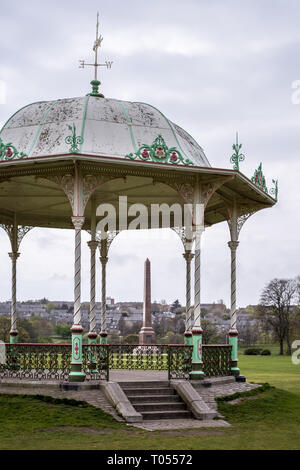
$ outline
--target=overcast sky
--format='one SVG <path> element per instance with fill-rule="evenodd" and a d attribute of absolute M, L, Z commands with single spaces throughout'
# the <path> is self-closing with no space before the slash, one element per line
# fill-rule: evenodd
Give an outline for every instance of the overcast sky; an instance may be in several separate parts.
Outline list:
<path fill-rule="evenodd" d="M 240 170 L 250 178 L 261 161 L 268 186 L 272 187 L 272 178 L 279 178 L 279 202 L 275 207 L 260 212 L 248 219 L 241 232 L 238 253 L 238 307 L 257 303 L 262 289 L 273 277 L 290 278 L 300 274 L 299 259 L 300 105 L 292 102 L 293 82 L 300 79 L 300 0 L 292 0 L 108 0 L 68 1 L 1 0 L 0 25 L 0 126 L 4 124 L 10 115 L 23 106 L 36 101 L 79 96 L 88 93 L 92 70 L 78 68 L 78 59 L 91 59 L 95 33 L 96 11 L 100 11 L 101 32 L 104 37 L 101 50 L 102 60 L 114 60 L 113 69 L 101 71 L 102 90 L 107 98 L 146 102 L 160 109 L 168 118 L 188 131 L 202 146 L 212 166 L 222 168 L 231 168 L 232 143 L 238 130 L 246 159 Z M 174 233 L 148 234 L 134 232 L 118 235 L 111 247 L 108 274 L 107 294 L 119 301 L 131 300 L 141 301 L 143 294 L 143 264 L 146 257 L 152 261 L 152 299 L 172 301 L 177 298 L 185 303 L 185 267 L 180 239 Z M 36 228 L 24 238 L 18 263 L 18 299 L 23 300 L 47 297 L 53 300 L 73 300 L 73 232 Z M 229 234 L 227 222 L 207 229 L 203 238 L 202 253 L 202 302 L 212 302 L 221 299 L 229 306 L 230 292 L 230 251 L 227 245 Z M 7 254 L 10 248 L 6 233 L 0 229 L 0 300 L 8 300 L 10 296 L 10 261 Z M 83 234 L 83 273 L 82 296 L 86 302 L 89 298 L 89 253 L 86 243 L 89 235 Z M 98 287 L 100 283 L 100 272 L 98 263 Z"/>

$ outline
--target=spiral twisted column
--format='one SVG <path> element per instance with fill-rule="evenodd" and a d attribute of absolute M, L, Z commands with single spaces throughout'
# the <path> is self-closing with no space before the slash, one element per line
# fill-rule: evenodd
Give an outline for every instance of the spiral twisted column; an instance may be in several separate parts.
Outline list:
<path fill-rule="evenodd" d="M 94 240 L 87 242 L 90 249 L 90 301 L 89 322 L 90 324 L 88 336 L 90 342 L 88 343 L 95 342 L 97 338 L 96 327 L 96 253 L 98 242 Z"/>
<path fill-rule="evenodd" d="M 190 374 L 191 379 L 202 380 L 204 377 L 202 355 L 202 333 L 203 331 L 201 327 L 201 275 L 201 237 L 204 230 L 204 215 L 205 205 L 202 203 L 201 188 L 199 181 L 195 188 L 194 201 L 195 240 L 195 258 L 194 267 L 195 271 L 194 276 L 194 317 L 192 331 L 193 354 L 192 359 L 192 370 Z"/>
<path fill-rule="evenodd" d="M 20 255 L 20 253 L 16 252 L 10 252 L 9 255 L 11 259 L 12 263 L 12 283 L 11 288 L 12 286 L 11 309 L 11 322 L 10 339 L 10 343 L 14 343 L 18 342 L 17 318 L 17 311 L 16 288 L 16 270 L 17 260 Z"/>
<path fill-rule="evenodd" d="M 71 329 L 72 333 L 72 354 L 71 371 L 69 375 L 69 381 L 84 381 L 85 375 L 82 371 L 82 339 L 83 329 L 81 325 L 81 231 L 85 218 L 81 216 L 74 216 L 72 220 L 75 230 L 75 242 L 74 285 L 74 308 L 73 325 Z"/>
<path fill-rule="evenodd" d="M 192 329 L 191 320 L 191 266 L 191 262 L 194 257 L 194 255 L 190 250 L 186 250 L 183 256 L 186 261 L 186 326 L 184 335 L 185 337 L 185 344 L 192 344 L 192 336 L 191 327 Z"/>
<path fill-rule="evenodd" d="M 239 242 L 237 241 L 231 241 L 227 243 L 231 252 L 231 305 L 230 320 L 229 341 L 232 346 L 232 365 L 231 369 L 234 375 L 239 375 L 239 368 L 237 367 L 238 357 L 238 332 L 236 326 L 237 321 L 236 310 L 236 253 Z"/>
<path fill-rule="evenodd" d="M 190 374 L 192 380 L 196 379 L 199 380 L 203 379 L 204 377 L 202 357 L 202 333 L 203 331 L 201 327 L 201 308 L 200 304 L 201 294 L 201 240 L 202 230 L 198 229 L 196 234 L 195 241 L 195 264 L 194 287 L 195 300 L 194 301 L 194 321 L 192 329 L 193 359 L 192 357 L 192 371 Z"/>
<path fill-rule="evenodd" d="M 107 344 L 107 339 L 106 304 L 106 268 L 108 260 L 108 250 L 107 239 L 101 239 L 99 246 L 100 250 L 100 258 L 102 275 L 101 292 L 101 321 L 100 344 Z"/>

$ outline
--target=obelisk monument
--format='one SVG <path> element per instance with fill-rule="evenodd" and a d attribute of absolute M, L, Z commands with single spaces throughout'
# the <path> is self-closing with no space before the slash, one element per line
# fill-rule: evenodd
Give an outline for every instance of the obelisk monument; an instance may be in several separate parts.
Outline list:
<path fill-rule="evenodd" d="M 155 344 L 155 335 L 154 331 L 152 327 L 151 310 L 151 271 L 150 262 L 148 257 L 145 262 L 144 273 L 144 293 L 143 316 L 143 324 L 139 334 L 139 344 Z"/>

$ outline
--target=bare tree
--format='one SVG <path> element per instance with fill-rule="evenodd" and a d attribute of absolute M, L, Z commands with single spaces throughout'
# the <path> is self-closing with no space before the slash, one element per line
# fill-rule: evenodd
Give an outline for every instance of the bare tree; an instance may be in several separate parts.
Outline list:
<path fill-rule="evenodd" d="M 280 355 L 283 355 L 284 352 L 283 347 L 285 339 L 287 343 L 287 354 L 291 354 L 291 342 L 290 338 L 291 332 L 291 315 L 293 311 L 292 303 L 295 299 L 297 288 L 297 282 L 293 279 L 279 279 L 275 278 L 265 287 L 261 295 L 260 304 L 258 311 L 260 317 L 267 328 L 271 329 L 279 341 L 280 345 Z"/>

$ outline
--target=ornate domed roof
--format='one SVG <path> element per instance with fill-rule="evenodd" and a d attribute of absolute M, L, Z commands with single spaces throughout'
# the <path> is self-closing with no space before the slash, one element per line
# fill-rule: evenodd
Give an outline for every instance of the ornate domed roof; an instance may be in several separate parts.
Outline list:
<path fill-rule="evenodd" d="M 39 102 L 28 105 L 15 113 L 6 123 L 0 133 L 0 160 L 37 159 L 54 156 L 68 155 L 76 153 L 98 157 L 151 160 L 158 162 L 209 167 L 210 165 L 202 149 L 192 137 L 179 126 L 171 122 L 158 110 L 152 106 L 144 103 L 122 101 L 114 99 L 109 99 L 88 95 L 89 96 L 46 102 Z"/>

